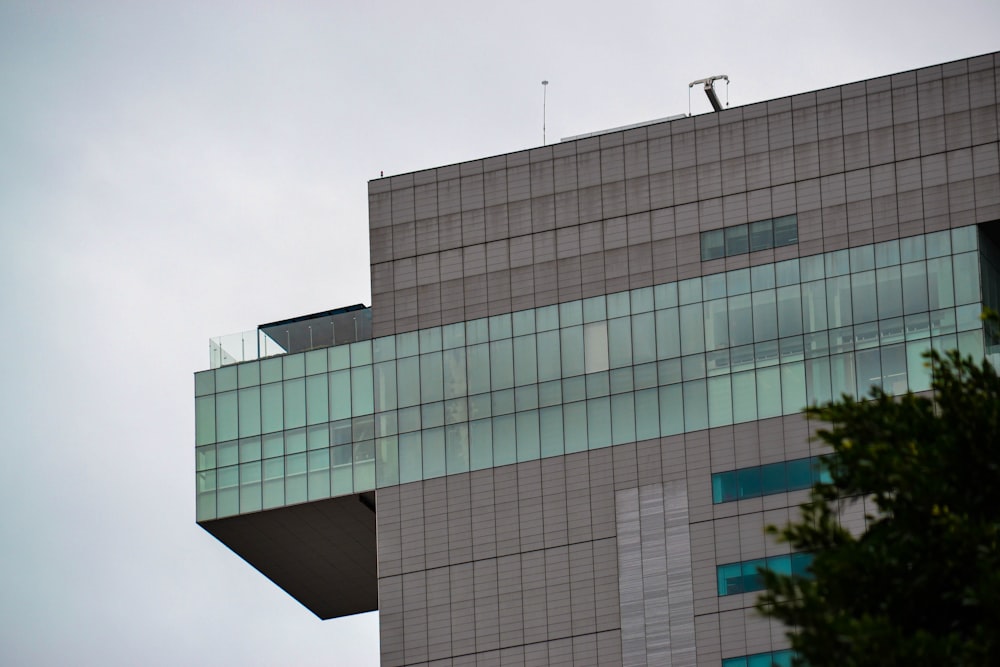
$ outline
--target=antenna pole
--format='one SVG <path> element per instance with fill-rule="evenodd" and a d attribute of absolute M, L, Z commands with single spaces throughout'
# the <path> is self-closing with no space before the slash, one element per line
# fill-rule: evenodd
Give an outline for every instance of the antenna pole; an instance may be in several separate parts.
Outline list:
<path fill-rule="evenodd" d="M 546 118 L 547 94 L 547 90 L 548 80 L 543 80 L 541 83 L 543 87 L 543 147 L 546 143 Z"/>

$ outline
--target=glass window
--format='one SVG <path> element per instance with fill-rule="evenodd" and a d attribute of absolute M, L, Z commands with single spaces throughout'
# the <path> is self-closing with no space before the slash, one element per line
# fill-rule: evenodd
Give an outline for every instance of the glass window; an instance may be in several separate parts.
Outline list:
<path fill-rule="evenodd" d="M 665 436 L 678 434 L 684 432 L 684 399 L 680 384 L 675 384 L 659 388 L 659 396 L 661 435 Z"/>
<path fill-rule="evenodd" d="M 617 394 L 611 397 L 611 410 L 612 444 L 622 444 L 636 441 L 636 421 L 635 398 L 632 393 Z"/>
<path fill-rule="evenodd" d="M 802 334 L 802 297 L 799 285 L 791 285 L 778 288 L 776 293 L 778 322 L 779 337 L 794 336 Z"/>
<path fill-rule="evenodd" d="M 196 444 L 200 445 L 204 444 L 208 444 L 216 442 L 215 404 L 215 397 L 211 395 L 196 398 Z"/>
<path fill-rule="evenodd" d="M 531 335 L 514 338 L 513 342 L 514 364 L 514 376 L 516 385 L 534 384 L 538 381 L 536 346 L 536 337 Z"/>
<path fill-rule="evenodd" d="M 705 261 L 725 257 L 725 244 L 724 231 L 721 229 L 701 233 L 701 261 Z"/>
<path fill-rule="evenodd" d="M 493 417 L 493 465 L 499 466 L 517 462 L 515 431 L 515 418 L 513 414 Z"/>
<path fill-rule="evenodd" d="M 491 386 L 494 391 L 514 387 L 514 368 L 512 339 L 495 340 L 490 343 L 490 360 Z"/>
<path fill-rule="evenodd" d="M 554 305 L 550 305 L 535 309 L 536 326 L 536 330 L 540 332 L 545 331 L 555 330 L 559 328 L 559 317 L 558 306 Z"/>
<path fill-rule="evenodd" d="M 796 244 L 798 242 L 797 229 L 797 219 L 795 215 L 782 216 L 773 220 L 774 247 L 779 247 Z"/>
<path fill-rule="evenodd" d="M 605 447 L 611 445 L 611 425 L 610 402 L 608 397 L 586 400 L 588 449 L 593 449 Z"/>
<path fill-rule="evenodd" d="M 726 471 L 728 472 L 717 473 L 712 476 L 713 498 L 713 502 L 717 504 L 737 500 L 738 496 L 737 476 L 735 471 Z"/>
<path fill-rule="evenodd" d="M 949 229 L 924 235 L 924 240 L 928 259 L 932 258 L 945 256 L 951 254 L 951 237 Z"/>
<path fill-rule="evenodd" d="M 874 246 L 870 245 L 866 245 L 849 249 L 851 272 L 858 272 L 871 270 L 875 268 L 875 263 Z"/>
<path fill-rule="evenodd" d="M 562 455 L 564 451 L 564 439 L 562 405 L 539 409 L 540 456 L 545 457 Z"/>
<path fill-rule="evenodd" d="M 773 228 L 773 224 L 772 220 L 765 220 L 752 223 L 749 226 L 749 251 L 752 252 L 768 249 L 774 247 Z"/>
<path fill-rule="evenodd" d="M 238 415 L 237 394 L 236 390 L 215 394 L 215 412 L 216 428 L 215 441 L 221 441 L 231 440 L 238 437 Z"/>
<path fill-rule="evenodd" d="M 701 302 L 680 307 L 680 324 L 681 354 L 686 355 L 703 352 L 705 343 L 704 327 L 705 321 Z"/>
<path fill-rule="evenodd" d="M 710 378 L 707 381 L 709 417 L 709 427 L 715 427 L 733 424 L 733 407 L 731 383 L 729 374 Z"/>
<path fill-rule="evenodd" d="M 812 457 L 792 460 L 785 463 L 788 490 L 801 490 L 811 488 L 813 482 L 814 472 L 818 464 L 818 458 Z"/>
<path fill-rule="evenodd" d="M 750 268 L 750 281 L 752 291 L 758 291 L 767 289 L 771 289 L 775 287 L 775 268 L 773 264 L 765 264 Z"/>
<path fill-rule="evenodd" d="M 448 474 L 470 471 L 469 427 L 467 423 L 449 425 L 445 430 L 446 442 L 446 469 Z"/>
<path fill-rule="evenodd" d="M 770 464 L 761 466 L 760 471 L 761 495 L 769 495 L 787 491 L 787 484 L 785 476 L 785 462 L 780 463 Z"/>
<path fill-rule="evenodd" d="M 702 277 L 702 300 L 708 301 L 714 299 L 721 298 L 726 296 L 726 273 L 719 273 Z"/>
<path fill-rule="evenodd" d="M 467 360 L 468 388 L 469 394 L 477 394 L 490 391 L 490 349 L 488 342 L 466 347 Z"/>
<path fill-rule="evenodd" d="M 876 268 L 881 268 L 900 264 L 900 252 L 898 239 L 875 244 L 874 248 L 875 256 L 875 264 Z"/>
<path fill-rule="evenodd" d="M 423 469 L 425 479 L 446 475 L 445 437 L 443 428 L 433 428 L 422 431 Z"/>
<path fill-rule="evenodd" d="M 610 319 L 630 315 L 631 300 L 629 292 L 617 292 L 606 296 L 607 308 L 607 317 Z"/>
<path fill-rule="evenodd" d="M 801 278 L 802 282 L 808 282 L 817 280 L 821 280 L 825 277 L 824 260 L 824 255 L 812 255 L 814 256 L 803 257 L 799 258 L 799 262 Z"/>
<path fill-rule="evenodd" d="M 826 279 L 826 285 L 827 319 L 829 328 L 842 327 L 853 323 L 850 275 Z"/>
<path fill-rule="evenodd" d="M 877 320 L 878 314 L 874 271 L 867 271 L 851 275 L 851 297 L 853 304 L 853 323 L 869 322 Z"/>
<path fill-rule="evenodd" d="M 584 339 L 585 349 L 584 368 L 586 373 L 591 373 L 609 370 L 609 334 L 608 330 L 609 324 L 606 320 L 584 325 Z M 619 337 L 622 333 L 620 324 L 612 327 L 612 340 L 620 345 Z M 621 318 L 611 321 L 619 323 L 624 320 L 627 324 L 629 318 Z"/>
<path fill-rule="evenodd" d="M 797 258 L 780 262 L 775 265 L 775 276 L 776 286 L 781 287 L 791 285 L 797 285 L 800 283 L 799 260 Z"/>
<path fill-rule="evenodd" d="M 636 434 L 636 440 L 640 441 L 657 438 L 660 434 L 658 400 L 658 392 L 656 387 L 635 392 Z"/>
<path fill-rule="evenodd" d="M 562 375 L 560 359 L 561 359 L 560 338 L 558 331 L 550 331 L 537 334 L 538 372 L 538 381 L 542 382 L 560 379 Z"/>
<path fill-rule="evenodd" d="M 739 373 L 735 373 L 731 376 L 732 382 L 733 412 L 733 423 L 741 423 L 757 420 L 756 376 L 752 370 Z"/>
<path fill-rule="evenodd" d="M 585 358 L 582 326 L 571 326 L 560 330 L 560 345 L 563 377 L 569 377 L 583 374 L 585 370 L 584 362 Z"/>
<path fill-rule="evenodd" d="M 320 424 L 329 421 L 328 381 L 325 375 L 313 375 L 306 378 L 306 406 L 307 424 Z"/>
<path fill-rule="evenodd" d="M 680 340 L 678 312 L 678 308 L 669 308 L 657 311 L 655 315 L 656 323 L 657 355 L 659 359 L 668 359 L 680 356 Z"/>
<path fill-rule="evenodd" d="M 774 289 L 753 293 L 752 297 L 753 325 L 754 332 L 753 337 L 755 341 L 766 341 L 778 338 L 776 300 Z"/>
<path fill-rule="evenodd" d="M 720 350 L 729 347 L 729 321 L 727 307 L 727 299 L 723 298 L 704 303 L 704 329 L 705 345 L 707 350 Z"/>
<path fill-rule="evenodd" d="M 492 420 L 487 418 L 469 422 L 470 448 L 470 470 L 477 470 L 492 467 L 493 461 Z"/>
<path fill-rule="evenodd" d="M 646 312 L 641 314 L 633 315 L 631 319 L 632 350 L 633 364 L 641 364 L 655 361 L 657 342 L 656 338 L 655 317 L 652 312 Z"/>
<path fill-rule="evenodd" d="M 593 322 L 607 319 L 607 311 L 605 297 L 602 295 L 600 296 L 588 298 L 583 301 L 583 315 L 585 323 Z"/>
<path fill-rule="evenodd" d="M 747 268 L 727 272 L 727 295 L 732 296 L 748 293 L 750 290 L 750 270 Z"/>
<path fill-rule="evenodd" d="M 727 256 L 749 253 L 748 230 L 747 225 L 739 225 L 737 226 L 729 227 L 725 229 L 725 250 Z"/>
<path fill-rule="evenodd" d="M 916 261 L 925 259 L 925 240 L 923 236 L 917 236 L 899 239 L 900 251 L 900 260 L 904 263 Z"/>
<path fill-rule="evenodd" d="M 582 324 L 582 301 L 572 301 L 559 304 L 559 317 L 560 327 L 564 328 L 570 326 Z"/>

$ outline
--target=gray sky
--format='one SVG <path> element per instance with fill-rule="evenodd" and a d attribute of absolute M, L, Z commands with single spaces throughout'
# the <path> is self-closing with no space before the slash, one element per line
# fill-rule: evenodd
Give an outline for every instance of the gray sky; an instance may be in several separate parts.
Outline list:
<path fill-rule="evenodd" d="M 1000 4 L 996 0 L 788 2 L 494 2 L 445 1 L 403 2 L 29 2 L 1 0 L 0 15 L 0 315 L 8 340 L 0 364 L 0 418 L 5 428 L 0 479 L 0 662 L 6 665 L 275 665 L 378 665 L 378 634 L 375 614 L 322 622 L 205 533 L 194 523 L 193 372 L 208 367 L 208 337 L 254 328 L 256 324 L 360 302 L 369 303 L 366 182 L 383 170 L 388 175 L 541 145 L 542 79 L 548 79 L 548 139 L 688 112 L 688 82 L 719 72 L 731 76 L 730 102 L 737 105 L 965 57 L 1000 49 Z M 691 97 L 694 113 L 710 110 L 702 92 Z"/>

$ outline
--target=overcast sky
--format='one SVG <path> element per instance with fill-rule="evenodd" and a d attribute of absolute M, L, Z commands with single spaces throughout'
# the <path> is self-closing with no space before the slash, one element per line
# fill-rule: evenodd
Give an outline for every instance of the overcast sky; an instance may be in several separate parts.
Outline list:
<path fill-rule="evenodd" d="M 378 665 L 378 632 L 375 614 L 322 622 L 194 524 L 193 372 L 208 367 L 208 337 L 254 328 L 259 323 L 369 301 L 366 187 L 369 179 L 541 145 L 543 79 L 548 79 L 548 140 L 688 112 L 688 82 L 722 72 L 730 76 L 732 106 L 990 52 L 1000 47 L 1000 4 L 996 0 L 785 2 L 410 1 L 346 2 L 0 2 L 0 321 L 7 340 L 0 362 L 0 422 L 4 427 L 0 473 L 0 661 L 5 665 Z M 690 100 L 695 114 L 710 110 L 698 89 Z"/>

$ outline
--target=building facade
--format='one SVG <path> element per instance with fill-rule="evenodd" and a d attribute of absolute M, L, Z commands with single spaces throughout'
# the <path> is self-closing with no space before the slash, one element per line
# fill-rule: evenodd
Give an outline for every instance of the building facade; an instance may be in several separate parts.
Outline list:
<path fill-rule="evenodd" d="M 372 308 L 350 308 L 262 326 L 246 351 L 218 351 L 213 369 L 196 374 L 198 522 L 322 618 L 379 609 L 382 665 L 756 665 L 789 660 L 783 628 L 753 611 L 760 565 L 792 572 L 808 568 L 808 557 L 765 539 L 764 525 L 787 522 L 821 471 L 802 407 L 878 385 L 897 393 L 930 388 L 922 353 L 932 347 L 983 357 L 997 348 L 978 317 L 984 305 L 998 306 L 1000 167 L 998 124 L 999 53 L 707 114 L 613 131 L 528 150 L 369 182 Z M 863 527 L 864 506 L 847 506 L 844 524 Z"/>

